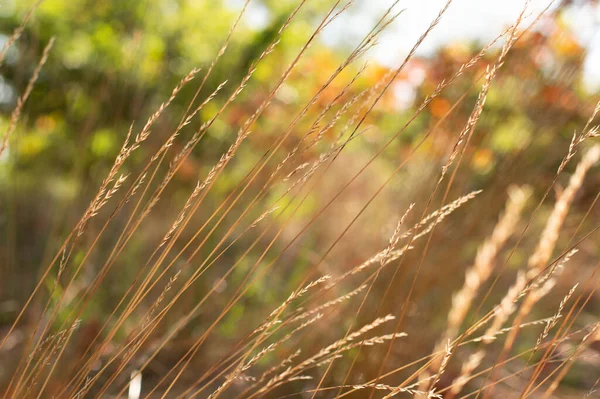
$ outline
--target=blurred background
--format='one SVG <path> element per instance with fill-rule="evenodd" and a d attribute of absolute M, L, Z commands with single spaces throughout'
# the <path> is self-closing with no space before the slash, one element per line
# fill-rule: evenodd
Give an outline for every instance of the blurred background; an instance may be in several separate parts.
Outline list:
<path fill-rule="evenodd" d="M 23 93 L 49 39 L 56 40 L 0 162 L 0 336 L 8 330 L 39 278 L 96 193 L 120 149 L 132 121 L 138 130 L 192 68 L 208 69 L 244 4 L 243 0 L 166 0 L 138 1 L 44 0 L 33 14 L 20 39 L 9 49 L 0 71 L 0 127 L 6 131 L 19 94 Z M 440 170 L 473 108 L 486 65 L 497 58 L 500 44 L 436 98 L 288 249 L 286 245 L 412 116 L 425 97 L 516 19 L 525 3 L 521 0 L 497 2 L 455 0 L 439 25 L 424 42 L 365 122 L 365 131 L 340 154 L 262 261 L 276 260 L 275 268 L 260 278 L 219 324 L 183 379 L 191 381 L 256 326 L 293 291 L 318 262 L 320 274 L 340 275 L 384 248 L 398 220 L 411 202 L 418 204 L 408 220 L 415 224 L 435 185 Z M 597 28 L 600 12 L 597 1 L 556 1 L 533 28 L 522 34 L 493 83 L 483 113 L 447 197 L 453 199 L 479 188 L 484 192 L 446 219 L 433 234 L 403 327 L 412 339 L 395 343 L 386 371 L 428 354 L 445 329 L 452 294 L 458 290 L 482 240 L 491 233 L 506 202 L 509 185 L 529 185 L 533 191 L 518 232 L 555 176 L 574 132 L 582 129 L 600 98 L 600 36 Z M 330 7 L 330 2 L 309 0 L 285 31 L 275 49 L 259 67 L 239 97 L 226 110 L 179 169 L 158 204 L 121 254 L 81 317 L 72 357 L 92 339 L 170 226 L 196 184 L 222 156 L 247 118 L 252 115 Z M 214 186 L 173 249 L 176 254 L 231 192 L 386 10 L 390 0 L 358 0 L 316 39 Z M 401 62 L 445 2 L 401 0 L 394 10 L 402 12 L 373 49 L 341 73 L 284 142 L 278 160 L 293 148 L 320 112 L 365 64 L 366 68 L 343 98 L 349 98 L 376 83 Z M 201 125 L 212 117 L 278 31 L 297 2 L 293 0 L 252 0 L 224 53 L 203 88 L 199 98 L 207 97 L 225 80 L 229 82 L 181 134 L 172 147 L 175 154 Z M 183 331 L 153 360 L 143 378 L 148 387 L 171 367 L 221 311 L 276 233 L 270 230 Z M 374 315 L 398 314 L 420 259 L 423 242 L 397 268 L 384 269 L 358 318 L 359 325 L 372 321 Z M 556 198 L 576 166 L 573 161 L 545 201 L 484 304 L 487 311 L 499 302 L 536 244 Z M 151 137 L 124 165 L 124 172 L 138 173 L 174 130 L 195 93 L 197 85 L 187 85 L 155 124 Z M 551 316 L 574 283 L 588 279 L 600 251 L 595 236 L 584 241 L 552 294 L 538 305 L 531 319 Z M 573 202 L 557 244 L 556 255 L 564 250 L 573 235 L 594 228 L 600 212 L 593 204 L 600 185 L 600 175 L 593 169 Z M 191 309 L 259 235 L 254 234 L 240 238 L 179 300 L 181 309 Z M 126 219 L 113 222 L 85 263 L 69 298 L 77 298 L 105 261 Z M 563 383 L 558 397 L 580 397 L 595 384 L 600 364 L 594 353 L 575 365 Z M 195 259 L 198 263 L 207 255 L 278 165 L 272 162 L 257 179 Z M 303 337 L 302 347 L 319 348 L 343 334 L 350 323 L 341 311 Z M 31 0 L 7 1 L 0 3 L 0 41 L 6 41 L 33 5 Z M 350 380 L 363 382 L 375 376 L 385 347 L 359 353 Z M 47 298 L 41 296 L 27 311 L 14 341 L 0 357 L 19 352 L 29 323 L 36 322 Z M 400 162 L 411 157 L 406 166 L 392 179 L 323 260 L 318 261 Z M 71 260 L 76 264 L 103 225 L 93 220 Z M 582 326 L 598 318 L 600 297 L 594 294 L 575 324 Z M 324 386 L 341 385 L 350 361 L 336 362 Z M 334 132 L 303 156 L 308 162 L 336 139 Z M 274 189 L 249 217 L 257 218 L 282 192 Z M 174 309 L 154 334 L 160 337 L 181 315 Z M 525 27 L 549 2 L 532 0 Z M 5 384 L 15 365 L 0 359 L 0 384 Z M 297 381 L 277 395 L 311 388 L 309 382 Z M 524 347 L 537 339 L 539 329 L 522 331 Z M 445 374 L 449 381 L 458 374 L 467 352 Z M 390 278 L 398 288 L 383 298 Z M 513 238 L 498 262 L 504 261 L 517 238 Z M 354 312 L 361 300 L 353 298 L 346 306 Z M 435 136 L 416 146 L 435 125 Z M 332 298 L 349 290 L 339 286 L 330 294 Z M 436 195 L 433 202 L 439 205 L 443 192 Z M 452 116 L 443 119 L 456 103 Z M 54 280 L 47 279 L 48 293 Z"/>

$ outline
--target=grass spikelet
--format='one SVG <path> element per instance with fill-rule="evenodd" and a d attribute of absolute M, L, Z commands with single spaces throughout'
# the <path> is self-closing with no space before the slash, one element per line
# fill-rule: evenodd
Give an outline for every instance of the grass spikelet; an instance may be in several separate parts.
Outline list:
<path fill-rule="evenodd" d="M 25 103 L 29 97 L 33 89 L 41 71 L 48 58 L 51 49 L 54 43 L 55 39 L 51 38 L 44 49 L 41 57 L 30 79 L 24 92 L 18 99 L 15 107 L 11 114 L 9 124 L 7 130 L 4 135 L 0 148 L 0 157 L 8 145 L 9 138 L 13 133 L 16 127 Z M 5 47 L 0 55 L 0 65 L 1 63 L 5 52 L 8 47 Z M 5 43 L 5 46 L 10 46 L 10 39 L 17 40 L 12 37 Z M 28 19 L 31 13 L 28 13 L 26 18 Z"/>
<path fill-rule="evenodd" d="M 557 310 L 556 314 L 551 317 L 548 321 L 541 335 L 539 336 L 534 348 L 534 353 L 544 339 L 548 336 L 549 332 L 556 324 L 558 320 L 561 316 L 565 305 L 577 288 L 579 284 L 575 284 L 567 294 L 561 301 Z"/>
<path fill-rule="evenodd" d="M 510 187 L 509 192 L 509 197 L 504 214 L 496 225 L 492 233 L 479 248 L 473 266 L 466 272 L 465 282 L 461 290 L 454 295 L 452 302 L 452 306 L 448 315 L 448 323 L 443 340 L 454 339 L 463 321 L 480 286 L 488 279 L 491 274 L 493 266 L 493 262 L 499 251 L 513 233 L 519 218 L 521 212 L 530 193 L 527 188 Z M 438 350 L 442 348 L 440 341 L 437 346 Z"/>
<path fill-rule="evenodd" d="M 537 248 L 529 260 L 528 265 L 530 268 L 540 270 L 549 260 L 559 234 L 562 225 L 576 193 L 582 185 L 585 175 L 593 165 L 597 163 L 600 158 L 600 146 L 595 145 L 587 152 L 577 166 L 575 172 L 571 177 L 568 185 L 558 198 L 539 241 Z"/>

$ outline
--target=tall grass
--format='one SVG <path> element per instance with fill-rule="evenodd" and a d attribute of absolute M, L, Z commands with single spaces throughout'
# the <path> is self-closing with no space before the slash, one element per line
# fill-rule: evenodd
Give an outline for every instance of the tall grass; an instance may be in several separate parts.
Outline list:
<path fill-rule="evenodd" d="M 455 294 L 440 299 L 433 284 L 421 284 L 424 269 L 442 270 L 461 262 L 451 253 L 431 261 L 430 254 L 451 231 L 442 227 L 456 213 L 477 219 L 486 206 L 479 187 L 464 188 L 459 172 L 476 143 L 474 138 L 490 92 L 512 49 L 548 11 L 531 17 L 526 6 L 515 22 L 444 80 L 431 82 L 434 88 L 391 133 L 381 138 L 373 151 L 352 151 L 368 133 L 372 114 L 453 2 L 447 1 L 399 66 L 382 75 L 376 84 L 356 90 L 370 66 L 357 66 L 389 25 L 401 14 L 394 3 L 346 58 L 328 75 L 306 103 L 285 109 L 285 127 L 267 138 L 249 166 L 239 162 L 249 141 L 263 133 L 261 124 L 323 30 L 349 8 L 353 1 L 334 0 L 308 37 L 240 125 L 215 163 L 208 167 L 183 201 L 172 196 L 177 174 L 215 126 L 246 91 L 258 68 L 273 61 L 269 57 L 307 2 L 301 0 L 240 81 L 223 81 L 204 97 L 206 83 L 226 52 L 249 2 L 245 4 L 210 66 L 191 70 L 143 124 L 133 122 L 114 161 L 89 204 L 40 272 L 36 284 L 0 340 L 3 398 L 194 397 L 399 397 L 554 397 L 573 364 L 587 361 L 589 344 L 600 338 L 597 322 L 579 318 L 596 291 L 598 263 L 562 294 L 555 291 L 578 258 L 576 251 L 595 238 L 597 228 L 584 224 L 596 203 L 595 199 L 575 230 L 561 232 L 577 194 L 600 158 L 600 148 L 592 143 L 597 134 L 598 105 L 574 137 L 545 193 L 534 193 L 532 187 L 512 185 L 506 194 L 506 207 L 474 253 L 467 246 L 469 237 L 458 237 L 473 259 L 453 273 L 464 274 L 464 285 L 450 288 Z M 380 230 L 366 219 L 392 184 L 406 184 L 406 171 L 460 108 L 469 106 L 470 112 L 441 159 L 429 162 L 436 168 L 421 190 L 398 199 L 390 219 L 389 237 L 373 239 L 359 230 L 365 226 Z M 469 70 L 485 71 L 428 131 L 382 175 L 373 168 L 430 104 Z M 53 48 L 50 41 L 12 112 L 0 151 L 9 150 L 27 100 Z M 181 92 L 195 86 L 195 95 L 163 142 L 154 145 L 157 123 Z M 440 334 L 434 322 L 415 325 L 413 315 L 429 295 L 446 314 Z M 559 298 L 558 308 L 541 320 L 531 312 L 549 297 Z M 371 255 L 357 259 L 345 258 L 341 247 L 360 246 L 366 241 Z M 307 267 L 293 265 L 298 248 L 315 246 Z M 0 53 L 0 61 L 18 39 L 35 9 L 35 5 Z M 258 292 L 281 301 L 273 308 L 253 305 Z M 215 191 L 231 169 L 239 176 L 224 193 Z M 359 184 L 365 191 L 351 208 L 344 199 Z M 130 257 L 129 247 L 146 239 L 150 250 Z M 228 336 L 221 329 L 232 313 L 236 331 Z M 208 105 L 215 109 L 212 117 L 199 123 L 197 117 Z M 167 224 L 153 222 L 155 213 L 172 215 Z M 343 84 L 324 102 L 323 95 L 342 79 Z M 141 165 L 134 160 L 142 147 L 149 152 Z M 468 105 L 467 94 L 477 92 L 476 101 Z M 569 236 L 567 244 L 561 247 L 561 233 Z M 324 237 L 317 245 L 306 237 Z M 122 293 L 115 281 L 124 282 Z"/>

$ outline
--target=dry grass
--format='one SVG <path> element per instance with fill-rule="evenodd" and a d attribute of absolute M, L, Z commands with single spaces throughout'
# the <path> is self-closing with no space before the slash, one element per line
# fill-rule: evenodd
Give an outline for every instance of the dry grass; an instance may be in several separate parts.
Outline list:
<path fill-rule="evenodd" d="M 485 109 L 486 98 L 512 47 L 532 26 L 524 26 L 526 7 L 515 23 L 438 85 L 403 124 L 310 215 L 299 217 L 307 200 L 332 178 L 347 149 L 364 135 L 371 113 L 452 3 L 448 1 L 397 69 L 390 70 L 377 84 L 348 97 L 366 67 L 358 69 L 297 140 L 293 139 L 328 87 L 361 59 L 398 15 L 393 5 L 297 113 L 288 115 L 287 127 L 274 138 L 259 159 L 214 208 L 210 202 L 216 184 L 250 138 L 261 133 L 258 122 L 302 60 L 314 39 L 353 3 L 336 0 L 248 119 L 240 126 L 228 149 L 197 183 L 145 259 L 136 259 L 126 290 L 92 333 L 81 330 L 82 321 L 111 275 L 119 275 L 120 258 L 159 206 L 168 200 L 168 187 L 197 145 L 246 88 L 258 67 L 269 59 L 283 32 L 294 22 L 305 1 L 300 1 L 272 40 L 239 82 L 222 82 L 207 98 L 198 95 L 224 53 L 247 4 L 207 70 L 192 69 L 138 131 L 133 123 L 110 170 L 86 210 L 43 270 L 33 291 L 0 341 L 0 353 L 13 360 L 1 362 L 11 370 L 2 386 L 4 398 L 195 397 L 288 397 L 295 391 L 309 397 L 448 397 L 500 397 L 508 391 L 520 397 L 552 397 L 574 362 L 584 361 L 591 342 L 600 339 L 597 322 L 575 328 L 577 319 L 595 291 L 597 264 L 583 283 L 567 290 L 555 314 L 541 320 L 527 320 L 537 304 L 555 289 L 577 248 L 594 237 L 596 229 L 573 233 L 567 247 L 557 250 L 559 236 L 575 197 L 600 157 L 599 146 L 584 149 L 597 135 L 596 110 L 568 148 L 554 180 L 541 197 L 532 196 L 531 189 L 511 187 L 505 211 L 466 269 L 464 285 L 446 302 L 451 303 L 444 330 L 432 350 L 396 368 L 399 343 L 405 346 L 420 338 L 407 333 L 409 314 L 418 297 L 420 275 L 443 222 L 460 209 L 472 214 L 483 205 L 476 190 L 453 199 L 458 171 Z M 266 276 L 292 259 L 288 255 L 352 186 L 369 173 L 369 169 L 432 101 L 469 69 L 480 64 L 495 43 L 502 39 L 504 44 L 479 80 L 477 98 L 422 201 L 398 207 L 393 233 L 366 258 L 332 267 L 332 256 L 344 240 L 360 240 L 353 229 L 377 198 L 403 172 L 417 151 L 455 111 L 463 96 L 394 169 L 365 199 L 300 277 L 299 282 L 279 307 L 261 310 L 262 318 L 244 321 L 249 327 L 233 339 L 219 339 L 219 326 Z M 137 172 L 123 171 L 137 149 L 148 145 L 157 122 L 182 89 L 199 81 L 196 93 L 177 126 Z M 487 299 L 497 297 L 495 288 L 516 250 L 536 239 L 532 224 L 546 221 L 533 252 L 516 274 L 515 281 L 494 307 Z M 0 154 L 8 147 L 24 107 L 52 47 L 51 40 L 12 113 L 8 131 L 4 135 Z M 563 179 L 580 152 L 584 154 L 547 217 L 540 211 L 553 187 Z M 226 93 L 213 117 L 200 125 L 187 140 L 183 136 L 200 110 Z M 157 358 L 169 352 L 181 335 L 191 337 L 163 370 L 149 373 Z M 112 246 L 92 275 L 83 277 L 88 264 L 107 238 Z M 369 362 L 370 375 L 358 378 L 354 368 L 372 351 L 378 355 Z M 218 275 L 201 296 L 190 296 L 191 288 Z M 207 365 L 198 361 L 208 346 L 219 347 Z M 190 334 L 189 326 L 205 314 L 212 318 Z M 30 14 L 6 44 L 18 40 Z M 540 199 L 532 209 L 524 206 L 529 196 Z M 319 332 L 331 343 L 315 347 Z M 534 341 L 519 332 L 534 329 Z M 20 330 L 27 334 L 21 343 L 14 343 Z M 425 334 L 437 333 L 428 325 L 420 325 Z M 233 285 L 222 294 L 224 283 Z M 391 300 L 393 314 L 386 314 Z"/>

